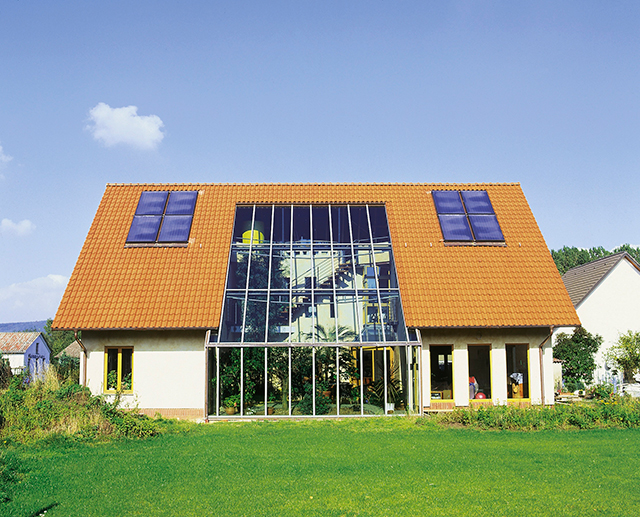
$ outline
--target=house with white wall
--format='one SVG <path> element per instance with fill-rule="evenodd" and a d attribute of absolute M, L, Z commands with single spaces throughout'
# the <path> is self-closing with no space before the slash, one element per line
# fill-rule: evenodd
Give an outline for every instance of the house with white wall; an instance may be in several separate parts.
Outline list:
<path fill-rule="evenodd" d="M 116 394 L 148 414 L 209 419 L 226 416 L 357 416 L 409 413 L 491 404 L 552 404 L 554 391 L 551 335 L 553 327 L 579 325 L 579 320 L 519 184 L 108 184 L 55 318 L 53 329 L 82 331 L 81 378 L 95 394 Z"/>
<path fill-rule="evenodd" d="M 44 372 L 44 368 L 49 364 L 51 351 L 42 333 L 38 332 L 0 332 L 0 353 L 2 357 L 8 360 L 13 373 L 17 374 L 26 369 L 34 376 L 38 376 Z"/>
<path fill-rule="evenodd" d="M 640 331 L 640 266 L 627 252 L 620 252 L 568 270 L 562 277 L 564 283 L 584 328 L 593 335 L 597 334 L 603 337 L 603 343 L 595 357 L 596 365 L 594 376 L 594 383 L 612 382 L 613 366 L 607 363 L 606 355 L 611 346 L 615 344 L 619 336 L 629 330 Z M 556 332 L 571 333 L 572 329 L 559 328 Z"/>

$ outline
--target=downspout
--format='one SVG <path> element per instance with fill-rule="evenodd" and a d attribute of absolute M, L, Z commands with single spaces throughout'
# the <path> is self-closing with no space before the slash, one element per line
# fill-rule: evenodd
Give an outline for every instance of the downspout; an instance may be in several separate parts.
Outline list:
<path fill-rule="evenodd" d="M 546 405 L 545 404 L 545 389 L 544 372 L 543 351 L 543 347 L 547 341 L 548 341 L 552 338 L 554 327 L 550 325 L 550 331 L 549 336 L 547 336 L 539 346 L 539 361 L 540 365 L 541 385 L 541 398 L 542 406 Z"/>
<path fill-rule="evenodd" d="M 82 357 L 82 364 L 83 362 L 82 373 L 83 371 L 82 379 L 79 379 L 82 386 L 86 386 L 86 379 L 87 375 L 86 371 L 87 367 L 87 349 L 78 336 L 78 330 L 74 328 L 74 337 L 80 346 L 83 352 Z"/>

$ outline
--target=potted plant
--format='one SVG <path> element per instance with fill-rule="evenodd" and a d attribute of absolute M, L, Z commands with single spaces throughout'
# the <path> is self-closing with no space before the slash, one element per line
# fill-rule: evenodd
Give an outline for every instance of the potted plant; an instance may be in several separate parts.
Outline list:
<path fill-rule="evenodd" d="M 226 398 L 225 398 L 223 402 L 223 406 L 227 415 L 235 415 L 239 400 L 239 395 L 232 395 Z"/>

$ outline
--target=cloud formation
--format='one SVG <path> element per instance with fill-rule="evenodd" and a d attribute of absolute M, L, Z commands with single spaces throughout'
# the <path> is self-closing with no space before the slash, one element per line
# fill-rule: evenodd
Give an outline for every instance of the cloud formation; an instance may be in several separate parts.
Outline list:
<path fill-rule="evenodd" d="M 36 227 L 34 223 L 29 220 L 25 219 L 18 223 L 14 223 L 11 219 L 4 218 L 0 223 L 0 236 L 15 236 L 22 237 L 28 235 L 34 231 Z"/>
<path fill-rule="evenodd" d="M 130 106 L 118 108 L 112 108 L 107 104 L 101 102 L 89 111 L 91 123 L 87 128 L 93 135 L 94 139 L 109 147 L 119 144 L 123 144 L 145 150 L 155 149 L 165 136 L 161 130 L 165 125 L 157 115 L 149 115 L 143 116 L 137 115 L 137 106 Z"/>
<path fill-rule="evenodd" d="M 4 154 L 3 148 L 0 144 L 0 166 L 1 166 L 7 163 L 13 159 L 13 157 L 8 155 Z"/>
<path fill-rule="evenodd" d="M 54 316 L 69 279 L 65 276 L 52 274 L 25 282 L 12 284 L 6 287 L 0 287 L 0 323 L 5 323 L 46 319 Z"/>

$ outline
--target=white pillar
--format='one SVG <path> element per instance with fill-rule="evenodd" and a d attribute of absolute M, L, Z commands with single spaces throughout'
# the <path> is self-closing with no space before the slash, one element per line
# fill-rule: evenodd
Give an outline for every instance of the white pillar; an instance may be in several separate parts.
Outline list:
<path fill-rule="evenodd" d="M 505 344 L 493 342 L 491 353 L 491 360 L 492 370 L 491 374 L 492 378 L 492 398 L 494 405 L 506 404 L 507 398 L 507 375 L 506 352 Z"/>
<path fill-rule="evenodd" d="M 468 350 L 466 344 L 455 344 L 453 348 L 453 368 L 454 400 L 455 406 L 469 406 L 469 379 L 468 356 Z"/>

